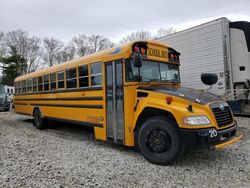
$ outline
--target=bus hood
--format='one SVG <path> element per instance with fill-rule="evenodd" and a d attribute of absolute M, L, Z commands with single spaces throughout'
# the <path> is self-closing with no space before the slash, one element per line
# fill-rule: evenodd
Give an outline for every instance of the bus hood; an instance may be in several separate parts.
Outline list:
<path fill-rule="evenodd" d="M 223 100 L 222 99 L 221 97 L 216 95 L 209 92 L 206 92 L 201 90 L 197 90 L 189 88 L 174 86 L 166 85 L 162 85 L 160 86 L 142 86 L 138 87 L 139 90 L 143 90 L 157 92 L 175 96 L 183 98 L 188 100 L 193 101 L 200 104 L 205 104 L 215 101 Z"/>

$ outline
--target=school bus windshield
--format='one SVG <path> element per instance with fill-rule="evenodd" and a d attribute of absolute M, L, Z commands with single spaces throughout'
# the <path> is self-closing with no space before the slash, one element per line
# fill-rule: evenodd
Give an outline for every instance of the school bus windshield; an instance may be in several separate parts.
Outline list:
<path fill-rule="evenodd" d="M 142 62 L 142 66 L 140 69 L 140 73 L 141 81 L 150 82 L 169 82 L 180 83 L 179 66 L 179 65 L 162 62 L 153 61 L 147 60 L 143 60 Z M 126 64 L 127 64 L 126 69 L 127 67 L 126 73 L 127 71 L 127 81 L 138 81 L 139 75 L 139 70 L 138 68 L 133 66 L 129 60 Z"/>

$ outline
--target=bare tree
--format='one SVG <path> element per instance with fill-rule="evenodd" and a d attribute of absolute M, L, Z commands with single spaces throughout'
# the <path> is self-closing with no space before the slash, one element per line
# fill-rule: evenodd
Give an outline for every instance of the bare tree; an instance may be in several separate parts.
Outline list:
<path fill-rule="evenodd" d="M 0 61 L 1 59 L 6 53 L 6 47 L 4 41 L 4 35 L 5 37 L 4 32 L 0 32 Z"/>
<path fill-rule="evenodd" d="M 56 62 L 59 63 L 60 63 L 71 60 L 74 58 L 75 51 L 72 45 L 69 45 L 65 46 L 62 50 L 58 52 L 55 58 Z"/>
<path fill-rule="evenodd" d="M 76 37 L 75 35 L 72 39 L 70 43 L 70 44 L 74 50 L 76 57 L 81 57 L 87 54 L 88 52 L 88 47 L 87 36 L 83 34 L 80 35 L 79 35 Z"/>
<path fill-rule="evenodd" d="M 37 69 L 40 60 L 41 52 L 41 46 L 40 48 L 41 43 L 40 38 L 34 37 L 29 37 L 27 31 L 17 30 L 9 32 L 5 35 L 4 40 L 8 54 L 16 58 L 17 66 L 17 71 L 21 74 L 34 71 Z"/>
<path fill-rule="evenodd" d="M 50 38 L 46 37 L 47 38 L 44 38 L 43 42 L 45 50 L 46 51 L 44 55 L 45 55 L 44 57 L 45 61 L 47 61 L 49 65 L 49 66 L 53 66 L 55 64 L 54 60 L 55 61 L 56 56 L 58 56 L 58 54 L 62 48 L 64 44 L 59 40 L 54 38 Z"/>
<path fill-rule="evenodd" d="M 113 43 L 108 39 L 104 37 L 99 35 L 95 35 L 87 36 L 83 34 L 76 36 L 75 38 L 74 36 L 69 45 L 70 47 L 74 49 L 75 57 L 79 57 L 90 54 L 95 53 L 101 50 L 107 49 L 108 48 L 113 47 Z"/>
<path fill-rule="evenodd" d="M 155 39 L 159 38 L 172 34 L 176 32 L 176 30 L 172 27 L 169 27 L 165 28 L 160 28 L 158 29 L 156 34 Z"/>
<path fill-rule="evenodd" d="M 4 37 L 4 33 L 2 32 L 0 32 L 0 76 L 1 80 L 0 81 L 0 85 L 2 82 L 2 78 L 1 74 L 3 65 L 2 64 L 3 56 L 4 56 L 6 52 L 5 48 L 6 49 L 4 45 L 3 39 Z"/>
<path fill-rule="evenodd" d="M 107 49 L 113 47 L 114 45 L 110 40 L 102 36 L 98 35 L 92 35 L 88 37 L 87 38 L 88 48 L 89 52 L 88 53 L 90 54 L 95 53 L 99 51 Z"/>
<path fill-rule="evenodd" d="M 152 39 L 152 35 L 151 32 L 147 31 L 136 31 L 138 32 L 133 32 L 129 34 L 125 37 L 124 36 L 120 42 L 122 44 L 123 44 L 137 40 L 145 40 Z"/>
<path fill-rule="evenodd" d="M 4 34 L 5 33 L 1 31 L 0 34 L 0 42 L 3 38 Z"/>
<path fill-rule="evenodd" d="M 40 62 L 42 54 L 41 42 L 40 38 L 34 37 L 33 37 L 29 39 L 30 47 L 30 49 L 28 55 L 27 72 L 33 72 L 37 70 L 40 64 Z"/>

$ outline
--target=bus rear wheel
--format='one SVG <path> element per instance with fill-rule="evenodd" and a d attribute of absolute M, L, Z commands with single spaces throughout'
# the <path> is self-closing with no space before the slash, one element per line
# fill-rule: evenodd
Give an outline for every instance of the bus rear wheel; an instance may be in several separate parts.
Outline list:
<path fill-rule="evenodd" d="M 43 118 L 42 117 L 40 110 L 37 108 L 36 108 L 33 114 L 34 119 L 33 120 L 33 124 L 37 129 L 42 130 L 47 128 L 47 121 Z"/>
<path fill-rule="evenodd" d="M 155 164 L 162 165 L 169 165 L 176 161 L 181 155 L 183 150 L 183 146 L 180 135 L 179 136 L 178 130 L 174 122 L 166 118 L 162 117 L 154 117 L 145 121 L 140 128 L 137 134 L 136 142 L 139 149 L 145 158 L 149 161 Z"/>

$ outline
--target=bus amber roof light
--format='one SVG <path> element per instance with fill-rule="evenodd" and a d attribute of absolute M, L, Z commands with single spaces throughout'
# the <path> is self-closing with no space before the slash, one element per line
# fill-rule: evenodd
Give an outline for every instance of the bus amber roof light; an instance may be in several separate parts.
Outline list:
<path fill-rule="evenodd" d="M 141 54 L 144 55 L 145 55 L 146 50 L 143 48 L 141 48 Z"/>
<path fill-rule="evenodd" d="M 178 56 L 179 55 L 175 54 L 175 60 L 178 60 Z"/>
<path fill-rule="evenodd" d="M 173 60 L 174 60 L 174 54 L 172 52 L 170 55 L 170 59 Z"/>

